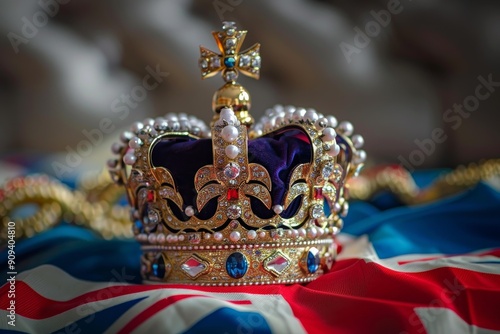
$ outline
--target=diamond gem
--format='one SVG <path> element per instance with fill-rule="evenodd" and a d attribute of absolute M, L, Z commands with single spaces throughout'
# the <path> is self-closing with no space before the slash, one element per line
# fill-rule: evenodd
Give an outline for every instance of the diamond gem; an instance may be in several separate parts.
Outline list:
<path fill-rule="evenodd" d="M 333 163 L 331 162 L 327 162 L 323 167 L 321 172 L 322 174 L 323 179 L 328 179 L 333 172 L 334 168 Z"/>
<path fill-rule="evenodd" d="M 225 80 L 228 81 L 233 81 L 237 79 L 238 75 L 236 71 L 232 70 L 227 70 L 229 71 L 225 71 L 223 75 Z"/>
<path fill-rule="evenodd" d="M 212 57 L 210 60 L 210 67 L 213 68 L 219 68 L 221 66 L 221 62 L 219 57 Z"/>
<path fill-rule="evenodd" d="M 236 44 L 236 38 L 229 38 L 225 40 L 225 44 L 226 48 L 230 48 L 235 46 Z"/>
<path fill-rule="evenodd" d="M 158 223 L 159 219 L 159 215 L 157 211 L 153 210 L 148 210 L 148 218 L 149 222 L 154 224 Z"/>
<path fill-rule="evenodd" d="M 202 69 L 207 69 L 208 67 L 208 63 L 207 59 L 203 58 L 201 59 L 200 60 L 200 65 Z"/>
<path fill-rule="evenodd" d="M 239 66 L 241 67 L 245 67 L 250 65 L 251 59 L 249 55 L 241 55 L 239 61 Z"/>
<path fill-rule="evenodd" d="M 313 206 L 311 210 L 311 216 L 316 219 L 321 217 L 324 214 L 323 207 L 320 205 L 317 204 Z"/>
<path fill-rule="evenodd" d="M 181 265 L 181 269 L 190 276 L 190 277 L 195 278 L 205 271 L 207 268 L 207 264 L 204 263 L 195 257 L 192 256 Z"/>
<path fill-rule="evenodd" d="M 265 269 L 277 275 L 281 275 L 281 273 L 285 271 L 290 265 L 290 261 L 289 260 L 285 255 L 280 252 L 277 252 L 273 254 L 266 260 L 265 261 Z"/>
<path fill-rule="evenodd" d="M 228 163 L 224 168 L 224 174 L 227 178 L 231 179 L 235 179 L 239 175 L 240 171 L 240 166 L 234 163 Z"/>
<path fill-rule="evenodd" d="M 258 69 L 261 65 L 261 57 L 259 56 L 257 56 L 252 59 L 252 67 L 257 67 Z"/>
<path fill-rule="evenodd" d="M 238 219 L 241 215 L 241 207 L 238 205 L 231 205 L 227 210 L 227 216 L 231 219 Z"/>

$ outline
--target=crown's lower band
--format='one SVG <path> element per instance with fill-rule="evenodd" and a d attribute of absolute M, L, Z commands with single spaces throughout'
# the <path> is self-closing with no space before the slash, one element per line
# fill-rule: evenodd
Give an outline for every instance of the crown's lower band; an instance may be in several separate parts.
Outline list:
<path fill-rule="evenodd" d="M 336 244 L 332 238 L 320 239 L 321 240 L 278 243 L 269 243 L 238 245 L 200 246 L 170 246 L 144 245 L 142 249 L 144 253 L 142 257 L 142 276 L 149 283 L 189 284 L 193 285 L 222 286 L 301 283 L 314 280 L 330 268 L 336 255 Z"/>

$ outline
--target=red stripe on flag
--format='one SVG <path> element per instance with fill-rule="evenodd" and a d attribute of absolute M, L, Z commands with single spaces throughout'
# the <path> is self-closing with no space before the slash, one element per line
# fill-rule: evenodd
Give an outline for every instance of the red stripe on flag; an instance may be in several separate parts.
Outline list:
<path fill-rule="evenodd" d="M 54 316 L 71 309 L 91 302 L 102 301 L 125 295 L 152 290 L 161 289 L 163 286 L 145 285 L 115 285 L 89 292 L 69 300 L 65 301 L 58 301 L 46 298 L 33 289 L 26 283 L 20 280 L 16 282 L 16 311 L 18 315 L 32 319 L 42 319 Z M 9 302 L 7 298 L 8 284 L 4 284 L 0 289 L 0 310 L 6 310 Z"/>
<path fill-rule="evenodd" d="M 189 298 L 198 297 L 207 297 L 211 298 L 210 296 L 202 295 L 175 295 L 160 300 L 149 307 L 137 315 L 120 330 L 117 334 L 129 333 L 136 329 L 140 325 L 145 321 L 157 313 L 170 306 L 178 302 Z M 252 303 L 248 300 L 240 300 L 236 301 L 226 301 L 234 304 L 247 305 Z"/>
<path fill-rule="evenodd" d="M 331 332 L 333 329 L 337 333 L 363 333 L 367 332 L 394 333 L 406 332 L 411 333 L 425 333 L 425 328 L 414 311 L 416 307 L 440 308 L 444 307 L 452 310 L 468 324 L 488 329 L 499 330 L 498 311 L 500 307 L 500 275 L 483 273 L 452 267 L 442 267 L 427 271 L 410 273 L 395 271 L 372 262 L 367 263 L 363 260 L 353 259 L 340 261 L 334 267 L 334 271 L 321 277 L 305 286 L 297 286 L 283 287 L 280 292 L 290 305 L 296 317 L 299 318 L 306 330 L 311 333 Z"/>

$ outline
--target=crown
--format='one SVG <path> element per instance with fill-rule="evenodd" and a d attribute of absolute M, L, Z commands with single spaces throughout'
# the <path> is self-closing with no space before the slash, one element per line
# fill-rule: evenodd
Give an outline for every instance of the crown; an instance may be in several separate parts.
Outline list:
<path fill-rule="evenodd" d="M 133 232 L 142 249 L 142 275 L 147 282 L 225 286 L 298 283 L 312 281 L 330 269 L 337 252 L 335 236 L 343 226 L 342 217 L 348 213 L 348 180 L 359 172 L 367 155 L 360 148 L 363 144 L 363 137 L 353 134 L 353 126 L 348 122 L 337 123 L 336 117 L 323 115 L 315 110 L 278 105 L 271 109 L 255 124 L 250 112 L 250 95 L 236 80 L 240 73 L 257 79 L 260 74 L 261 62 L 259 43 L 245 51 L 240 50 L 247 31 L 238 31 L 233 22 L 223 22 L 223 31 L 213 32 L 220 54 L 200 46 L 200 64 L 202 78 L 208 78 L 220 72 L 225 83 L 214 95 L 212 105 L 214 114 L 210 127 L 195 117 L 179 113 L 135 123 L 121 135 L 121 143 L 114 144 L 112 150 L 118 156 L 108 163 L 114 181 L 125 186 L 131 209 Z"/>

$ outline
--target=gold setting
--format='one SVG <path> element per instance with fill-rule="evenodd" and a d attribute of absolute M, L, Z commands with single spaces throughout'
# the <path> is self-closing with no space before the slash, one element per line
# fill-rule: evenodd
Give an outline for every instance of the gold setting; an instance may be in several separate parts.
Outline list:
<path fill-rule="evenodd" d="M 244 87 L 236 83 L 239 73 L 241 73 L 255 79 L 259 79 L 261 63 L 260 50 L 260 44 L 255 44 L 247 50 L 240 52 L 241 47 L 245 38 L 247 31 L 241 31 L 237 30 L 234 22 L 223 22 L 223 31 L 212 32 L 218 47 L 220 55 L 200 45 L 200 56 L 199 63 L 201 70 L 202 80 L 211 77 L 221 72 L 223 79 L 226 83 L 214 94 L 212 102 L 212 109 L 214 113 L 213 122 L 219 120 L 219 114 L 223 107 L 231 107 L 240 123 L 245 126 L 250 126 L 255 122 L 249 112 L 251 105 L 250 96 Z"/>

